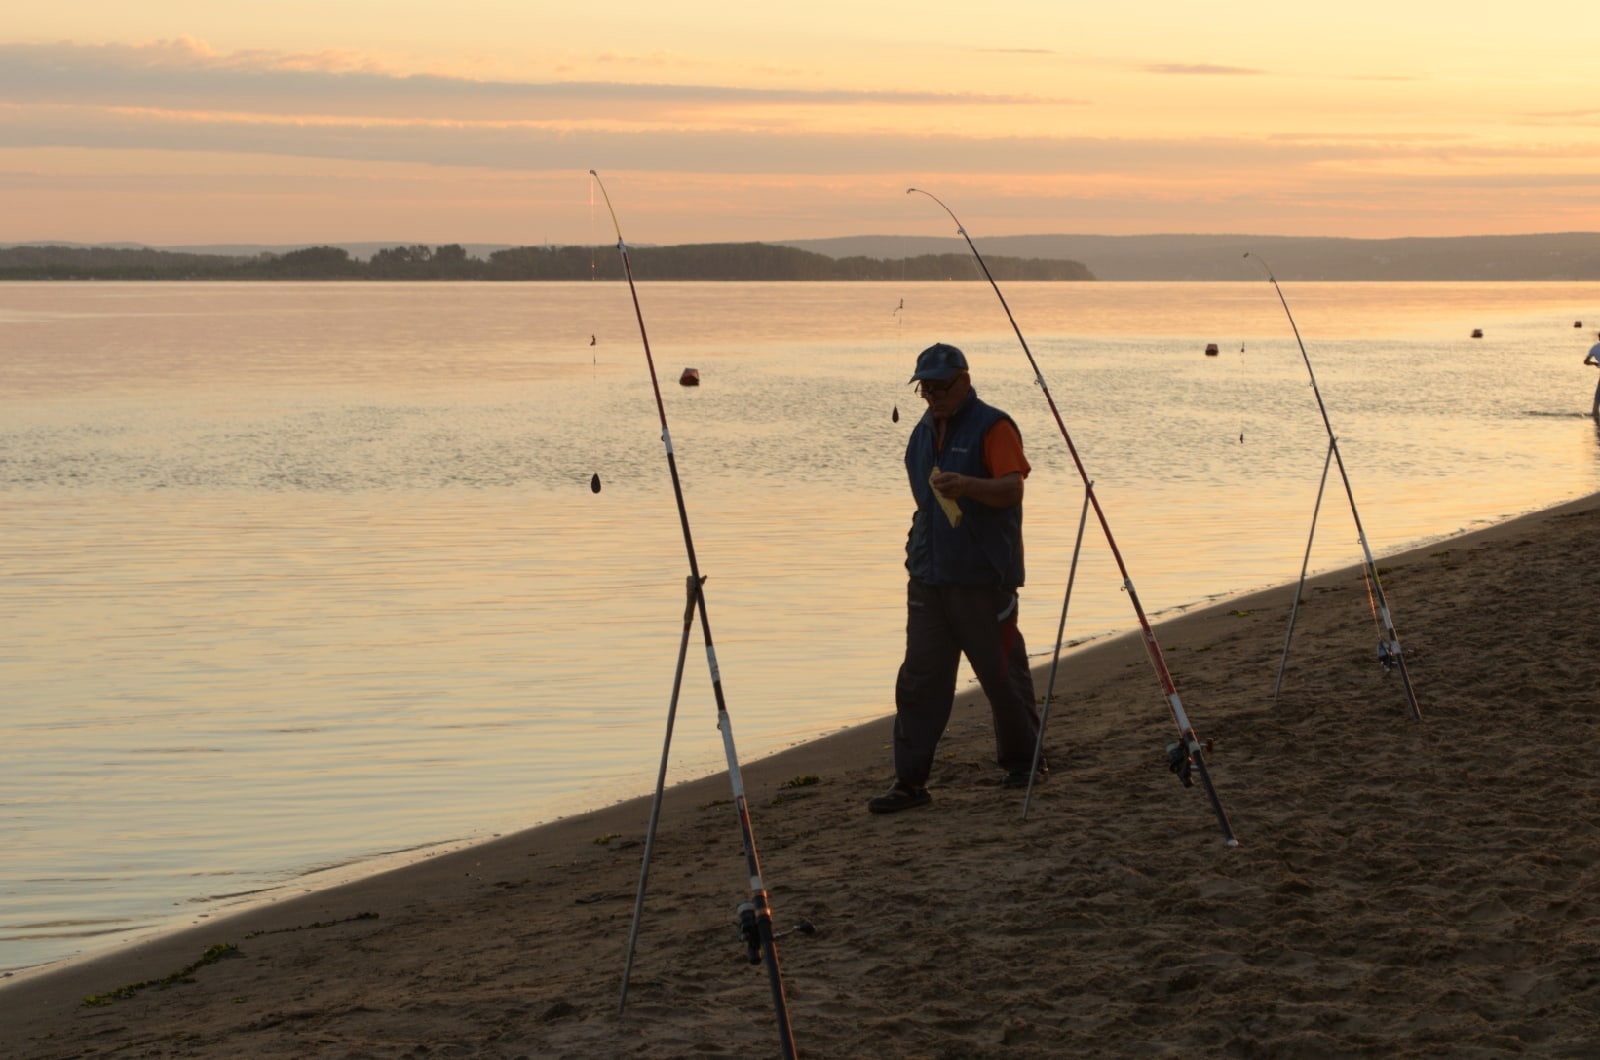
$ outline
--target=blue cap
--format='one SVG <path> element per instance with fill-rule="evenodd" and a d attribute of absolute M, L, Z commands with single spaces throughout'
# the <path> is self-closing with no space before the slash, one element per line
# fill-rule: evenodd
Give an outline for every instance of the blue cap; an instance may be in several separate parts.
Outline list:
<path fill-rule="evenodd" d="M 922 380 L 948 380 L 960 372 L 969 368 L 964 354 L 959 348 L 943 343 L 937 343 L 922 351 L 918 356 L 914 373 L 908 382 L 916 382 Z"/>

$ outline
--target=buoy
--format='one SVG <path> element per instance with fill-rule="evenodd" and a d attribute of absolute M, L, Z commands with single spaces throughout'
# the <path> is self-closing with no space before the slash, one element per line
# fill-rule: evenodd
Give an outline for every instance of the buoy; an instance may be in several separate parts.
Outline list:
<path fill-rule="evenodd" d="M 681 386 L 698 386 L 700 383 L 700 374 L 698 369 L 692 367 L 688 367 L 683 370 L 678 380 Z"/>
<path fill-rule="evenodd" d="M 1583 322 L 1580 320 L 1575 320 L 1573 326 L 1575 328 L 1580 328 L 1583 326 Z"/>
<path fill-rule="evenodd" d="M 1214 343 L 1208 343 L 1205 348 L 1204 352 L 1206 356 L 1218 356 L 1219 352 L 1218 344 Z"/>
<path fill-rule="evenodd" d="M 1474 328 L 1471 333 L 1471 338 L 1483 338 L 1483 333 L 1481 329 Z"/>

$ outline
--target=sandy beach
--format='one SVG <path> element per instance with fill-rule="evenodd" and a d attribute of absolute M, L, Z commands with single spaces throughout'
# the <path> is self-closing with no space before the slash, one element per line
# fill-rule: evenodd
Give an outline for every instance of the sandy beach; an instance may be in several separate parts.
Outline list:
<path fill-rule="evenodd" d="M 1304 595 L 1281 699 L 1271 701 L 1293 585 L 1160 620 L 1156 629 L 1240 844 L 1229 850 L 1200 787 L 1182 788 L 1165 762 L 1174 726 L 1138 639 L 1124 635 L 1066 657 L 1047 738 L 1054 770 L 1022 820 L 1020 793 L 1001 789 L 982 694 L 964 691 L 932 781 L 933 805 L 886 818 L 868 815 L 864 802 L 888 786 L 892 659 L 884 659 L 884 718 L 744 767 L 750 814 L 768 888 L 796 1050 L 805 1057 L 1159 1056 L 1592 1056 L 1600 1051 L 1600 660 L 1590 630 L 1600 590 L 1600 496 L 1380 561 L 1424 719 L 1410 719 L 1398 683 L 1375 662 L 1377 639 L 1359 569 L 1315 577 Z M 766 968 L 747 963 L 734 918 L 750 891 L 726 775 L 672 787 L 663 806 L 625 1013 L 617 1008 L 650 803 L 642 798 L 16 980 L 0 988 L 0 1054 L 10 1057 L 779 1056 L 779 1038 Z M 1059 607 L 1058 587 L 1032 586 L 1024 606 Z"/>

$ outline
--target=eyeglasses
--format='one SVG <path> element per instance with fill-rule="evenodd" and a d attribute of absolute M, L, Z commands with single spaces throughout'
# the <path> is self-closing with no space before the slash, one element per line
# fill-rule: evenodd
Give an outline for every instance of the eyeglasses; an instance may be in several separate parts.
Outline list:
<path fill-rule="evenodd" d="M 946 381 L 936 382 L 925 380 L 919 382 L 918 391 L 922 397 L 932 400 L 944 396 L 955 384 L 956 380 L 954 377 Z"/>

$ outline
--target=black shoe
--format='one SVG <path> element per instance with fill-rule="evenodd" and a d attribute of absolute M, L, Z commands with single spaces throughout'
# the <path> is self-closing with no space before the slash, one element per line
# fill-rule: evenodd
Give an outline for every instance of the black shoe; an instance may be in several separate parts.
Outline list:
<path fill-rule="evenodd" d="M 1035 784 L 1046 781 L 1049 771 L 1048 765 L 1042 762 L 1036 774 L 1025 767 L 1009 770 L 1001 782 L 1001 787 L 1011 789 L 1021 789 L 1029 787 L 1031 778 Z"/>
<path fill-rule="evenodd" d="M 926 805 L 931 802 L 931 796 L 925 788 L 911 786 L 897 782 L 886 794 L 872 798 L 868 803 L 869 812 L 876 814 L 889 814 L 912 808 Z"/>

